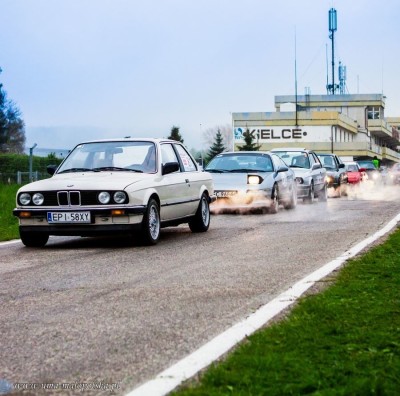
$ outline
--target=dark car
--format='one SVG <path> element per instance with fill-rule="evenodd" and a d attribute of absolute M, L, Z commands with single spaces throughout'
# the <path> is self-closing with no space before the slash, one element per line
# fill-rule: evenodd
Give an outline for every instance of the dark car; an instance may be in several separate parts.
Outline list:
<path fill-rule="evenodd" d="M 345 170 L 345 165 L 341 159 L 337 155 L 332 153 L 333 154 L 317 154 L 322 164 L 327 172 L 326 181 L 327 179 L 327 187 L 334 190 L 335 194 L 338 196 L 346 195 L 346 191 L 348 182 L 346 168 Z"/>
<path fill-rule="evenodd" d="M 371 182 L 378 183 L 382 183 L 382 177 L 380 172 L 375 166 L 372 160 L 358 160 L 357 163 L 359 164 L 360 168 L 364 168 L 367 175 L 368 176 L 367 180 Z"/>

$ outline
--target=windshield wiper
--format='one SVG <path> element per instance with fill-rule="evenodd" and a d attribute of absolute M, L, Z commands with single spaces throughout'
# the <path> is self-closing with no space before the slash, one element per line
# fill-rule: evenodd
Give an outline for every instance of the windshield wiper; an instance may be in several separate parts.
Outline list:
<path fill-rule="evenodd" d="M 224 173 L 228 172 L 227 170 L 217 169 L 205 169 L 206 172 L 211 172 L 220 173 Z"/>
<path fill-rule="evenodd" d="M 95 171 L 96 171 L 95 169 L 83 168 L 69 168 L 71 169 L 66 169 L 62 171 L 58 172 L 58 174 L 64 173 L 77 172 Z"/>
<path fill-rule="evenodd" d="M 91 170 L 96 171 L 113 171 L 111 170 L 118 171 L 128 171 L 140 173 L 143 173 L 143 171 L 141 170 L 129 168 L 116 167 L 112 166 L 107 166 L 109 167 L 102 167 L 94 168 Z"/>
<path fill-rule="evenodd" d="M 240 173 L 247 172 L 245 173 L 249 172 L 253 171 L 253 170 L 242 168 L 238 168 L 240 169 L 234 169 L 227 171 L 230 172 L 238 172 Z"/>

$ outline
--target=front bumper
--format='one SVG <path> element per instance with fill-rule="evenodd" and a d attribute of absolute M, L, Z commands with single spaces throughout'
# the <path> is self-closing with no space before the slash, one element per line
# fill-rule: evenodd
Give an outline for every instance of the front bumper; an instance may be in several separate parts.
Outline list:
<path fill-rule="evenodd" d="M 93 208 L 58 208 L 51 207 L 43 208 L 15 208 L 12 214 L 19 218 L 19 229 L 26 232 L 44 233 L 51 235 L 74 236 L 86 236 L 103 235 L 113 233 L 118 233 L 131 232 L 140 228 L 144 214 L 146 210 L 146 206 L 137 206 L 133 207 L 119 207 Z M 47 214 L 51 212 L 54 213 L 63 213 L 67 212 L 74 213 L 90 212 L 90 223 L 77 223 L 73 222 L 65 223 L 49 223 L 47 219 Z"/>

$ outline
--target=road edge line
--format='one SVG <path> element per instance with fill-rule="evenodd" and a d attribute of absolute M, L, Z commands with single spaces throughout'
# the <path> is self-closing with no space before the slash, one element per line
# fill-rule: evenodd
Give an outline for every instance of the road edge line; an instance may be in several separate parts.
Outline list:
<path fill-rule="evenodd" d="M 317 282 L 335 270 L 343 265 L 346 261 L 355 256 L 368 246 L 386 234 L 394 228 L 400 220 L 400 212 L 399 214 L 371 236 L 360 242 L 335 259 L 308 275 L 271 301 L 263 306 L 243 320 L 217 336 L 196 350 L 167 369 L 158 374 L 155 378 L 144 383 L 126 394 L 126 396 L 161 396 L 166 395 L 186 380 L 192 377 L 201 370 L 208 366 L 226 353 L 246 337 L 258 330 L 274 317 L 296 301 L 301 295 Z"/>

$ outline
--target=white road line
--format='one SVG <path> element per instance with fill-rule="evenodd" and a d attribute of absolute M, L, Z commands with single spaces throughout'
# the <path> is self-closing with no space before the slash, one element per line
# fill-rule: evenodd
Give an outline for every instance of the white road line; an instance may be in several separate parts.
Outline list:
<path fill-rule="evenodd" d="M 128 393 L 126 396 L 160 396 L 165 395 L 170 392 L 183 382 L 193 376 L 201 370 L 209 365 L 227 352 L 243 339 L 262 327 L 275 316 L 293 303 L 307 290 L 316 282 L 323 278 L 342 265 L 349 259 L 356 255 L 365 248 L 393 229 L 400 220 L 400 213 L 396 217 L 380 230 L 370 237 L 359 243 L 340 256 L 304 278 L 273 300 L 260 308 L 244 320 L 236 324 L 169 368 L 159 374 L 153 379 L 145 383 Z"/>
<path fill-rule="evenodd" d="M 3 242 L 0 242 L 0 247 L 12 244 L 21 243 L 21 240 L 20 239 L 16 239 L 14 240 L 7 241 Z"/>

